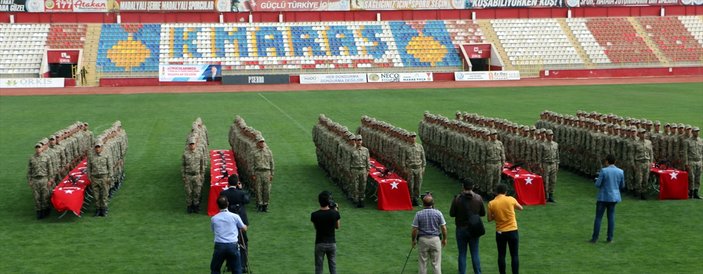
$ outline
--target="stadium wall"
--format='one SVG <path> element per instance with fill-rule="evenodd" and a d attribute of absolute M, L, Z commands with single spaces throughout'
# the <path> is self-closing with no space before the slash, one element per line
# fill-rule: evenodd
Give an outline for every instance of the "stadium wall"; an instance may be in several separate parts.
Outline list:
<path fill-rule="evenodd" d="M 573 17 L 618 17 L 641 16 L 660 16 L 660 7 L 654 6 L 634 6 L 632 7 L 603 7 L 565 8 L 506 8 L 459 10 L 418 10 L 396 11 L 339 11 L 317 12 L 281 12 L 284 22 L 339 21 L 376 21 L 376 14 L 381 14 L 381 19 L 385 21 L 394 20 L 432 20 L 465 19 L 472 18 L 472 12 L 476 13 L 476 19 L 492 19 L 513 18 L 517 19 L 538 18 L 566 18 L 570 9 Z M 10 23 L 10 15 L 14 15 L 15 23 L 117 23 L 117 13 L 18 13 L 0 12 L 0 23 Z M 219 12 L 148 13 L 143 12 L 124 12 L 120 14 L 122 23 L 195 23 L 199 22 L 210 23 L 219 22 Z M 703 6 L 666 6 L 665 10 L 667 16 L 689 15 L 703 15 Z M 279 22 L 279 12 L 253 12 L 252 16 L 253 22 Z M 224 21 L 229 22 L 248 22 L 250 13 L 223 13 Z"/>
<path fill-rule="evenodd" d="M 668 68 L 664 67 L 662 68 L 642 68 L 620 69 L 585 69 L 563 70 L 544 70 L 540 71 L 540 78 L 549 79 L 580 78 L 603 78 L 626 77 L 651 77 L 674 76 L 699 75 L 703 75 L 703 67 L 674 67 Z"/>

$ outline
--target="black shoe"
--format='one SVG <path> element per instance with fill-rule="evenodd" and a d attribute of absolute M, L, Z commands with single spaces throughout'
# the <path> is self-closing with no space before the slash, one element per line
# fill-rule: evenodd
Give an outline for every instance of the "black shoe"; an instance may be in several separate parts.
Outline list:
<path fill-rule="evenodd" d="M 266 212 L 267 214 L 268 210 L 268 205 L 262 205 L 262 209 L 261 210 L 262 212 Z"/>
<path fill-rule="evenodd" d="M 689 190 L 688 194 L 688 198 L 691 199 L 693 198 L 693 191 L 691 190 Z"/>
<path fill-rule="evenodd" d="M 587 242 L 594 244 L 597 242 L 597 239 L 592 239 Z"/>
<path fill-rule="evenodd" d="M 193 213 L 198 214 L 200 210 L 199 208 L 199 204 L 197 205 L 193 205 L 193 210 L 192 208 Z"/>
<path fill-rule="evenodd" d="M 44 214 L 42 210 L 38 210 L 37 212 L 36 210 L 36 217 L 39 221 L 39 219 L 43 219 L 44 218 Z"/>
<path fill-rule="evenodd" d="M 94 217 L 98 217 L 101 216 L 102 212 L 103 211 L 99 208 L 97 209 L 96 210 Z"/>
<path fill-rule="evenodd" d="M 363 201 L 358 201 L 357 205 L 355 206 L 358 208 L 363 208 L 364 206 L 364 205 Z"/>
<path fill-rule="evenodd" d="M 46 217 L 50 215 L 51 210 L 50 208 L 46 208 L 45 210 L 44 208 L 43 217 Z"/>
<path fill-rule="evenodd" d="M 101 210 L 100 216 L 102 217 L 106 217 L 108 212 L 108 210 L 109 209 L 105 208 Z"/>
<path fill-rule="evenodd" d="M 245 267 L 242 268 L 242 273 L 248 273 L 248 269 Z"/>
<path fill-rule="evenodd" d="M 549 194 L 548 197 L 547 202 L 553 203 L 557 203 L 556 202 L 553 197 L 553 194 Z"/>
<path fill-rule="evenodd" d="M 605 242 L 609 244 L 612 243 L 614 242 L 612 241 L 614 240 L 610 239 Z"/>
<path fill-rule="evenodd" d="M 417 198 L 412 198 L 412 206 L 418 206 L 418 202 Z"/>
<path fill-rule="evenodd" d="M 700 190 L 696 189 L 694 190 L 693 191 L 693 198 L 696 199 L 701 199 L 701 197 L 699 195 L 699 191 Z"/>
<path fill-rule="evenodd" d="M 265 206 L 261 205 L 257 205 L 257 212 L 263 212 L 263 207 Z"/>
<path fill-rule="evenodd" d="M 647 199 L 645 193 L 640 193 L 640 195 L 639 199 L 642 200 L 646 200 Z"/>

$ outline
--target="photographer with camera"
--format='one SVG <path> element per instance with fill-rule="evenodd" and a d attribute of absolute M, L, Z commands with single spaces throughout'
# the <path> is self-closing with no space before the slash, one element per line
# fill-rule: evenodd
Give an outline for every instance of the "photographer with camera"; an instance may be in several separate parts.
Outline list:
<path fill-rule="evenodd" d="M 220 193 L 221 196 L 225 196 L 229 202 L 228 211 L 239 215 L 245 225 L 249 226 L 249 224 L 245 205 L 250 202 L 250 196 L 248 192 L 243 190 L 241 182 L 236 174 L 232 174 L 228 179 L 228 188 Z M 243 273 L 248 273 L 248 238 L 246 232 L 242 232 L 240 235 L 240 256 L 242 264 L 242 269 Z"/>
<path fill-rule="evenodd" d="M 340 215 L 338 211 L 338 205 L 333 201 L 331 192 L 327 191 L 322 191 L 318 196 L 318 200 L 321 208 L 311 214 L 311 221 L 314 225 L 316 231 L 315 246 L 315 274 L 321 274 L 323 271 L 323 260 L 326 255 L 328 260 L 329 273 L 336 274 L 336 249 L 335 230 L 340 228 Z"/>
<path fill-rule="evenodd" d="M 421 197 L 423 203 L 424 209 L 417 212 L 412 223 L 412 249 L 417 243 L 419 256 L 419 274 L 427 273 L 427 261 L 430 260 L 433 269 L 433 273 L 441 273 L 441 251 L 447 242 L 447 235 L 446 222 L 441 212 L 434 208 L 434 203 L 432 195 L 429 191 Z"/>

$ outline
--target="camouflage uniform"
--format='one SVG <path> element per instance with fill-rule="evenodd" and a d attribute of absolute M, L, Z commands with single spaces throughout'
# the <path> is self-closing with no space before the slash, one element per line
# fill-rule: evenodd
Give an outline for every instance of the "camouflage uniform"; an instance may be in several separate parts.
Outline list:
<path fill-rule="evenodd" d="M 184 183 L 186 197 L 187 211 L 189 213 L 195 213 L 199 212 L 199 206 L 201 198 L 201 189 L 203 184 L 205 169 L 205 159 L 200 151 L 195 147 L 196 141 L 193 137 L 189 142 L 189 144 L 193 144 L 193 149 L 187 148 L 184 151 L 182 158 L 181 172 Z"/>
<path fill-rule="evenodd" d="M 39 149 L 39 152 L 35 153 L 29 160 L 27 178 L 29 185 L 32 189 L 35 203 L 35 209 L 37 213 L 37 218 L 40 219 L 49 214 L 50 208 L 50 182 L 53 176 L 52 172 L 54 169 L 52 162 L 48 155 L 47 155 L 42 152 L 45 142 L 41 142 L 36 144 L 35 148 Z"/>
<path fill-rule="evenodd" d="M 271 183 L 274 173 L 275 168 L 271 150 L 264 144 L 261 148 L 256 148 L 252 155 L 252 164 L 255 176 L 254 180 L 256 185 L 257 205 L 260 211 L 267 212 L 269 203 Z M 257 139 L 257 143 L 266 141 L 260 135 Z"/>

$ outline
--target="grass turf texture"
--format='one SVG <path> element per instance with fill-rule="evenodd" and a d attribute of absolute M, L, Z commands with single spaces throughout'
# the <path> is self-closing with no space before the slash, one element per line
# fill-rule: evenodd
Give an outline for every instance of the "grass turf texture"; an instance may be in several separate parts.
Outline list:
<path fill-rule="evenodd" d="M 262 132 L 274 153 L 277 169 L 272 189 L 271 214 L 258 214 L 250 207 L 251 269 L 256 273 L 311 273 L 313 269 L 314 230 L 309 220 L 309 213 L 317 209 L 316 194 L 325 189 L 333 191 L 341 207 L 341 229 L 337 232 L 338 250 L 337 264 L 340 273 L 399 273 L 410 248 L 410 224 L 415 211 L 379 212 L 370 201 L 365 209 L 354 209 L 317 166 L 310 134 L 318 114 L 322 113 L 355 130 L 363 113 L 415 132 L 424 110 L 449 116 L 459 110 L 506 118 L 522 124 L 533 124 L 544 109 L 573 114 L 580 109 L 703 126 L 703 83 L 688 84 L 459 89 L 252 93 L 114 95 L 24 97 L 0 97 L 0 180 L 3 186 L 0 192 L 0 243 L 0 273 L 207 273 L 212 252 L 212 236 L 207 215 L 186 215 L 179 165 L 186 135 L 193 120 L 200 115 L 208 127 L 212 149 L 227 148 L 227 132 L 235 114 L 241 115 L 249 124 Z M 672 273 L 699 272 L 703 223 L 703 201 L 641 201 L 628 197 L 616 207 L 617 225 L 614 244 L 587 244 L 592 228 L 596 190 L 589 179 L 561 170 L 556 194 L 557 204 L 530 206 L 518 214 L 521 268 L 523 273 Z M 99 133 L 119 118 L 128 133 L 129 147 L 126 162 L 126 182 L 110 203 L 110 215 L 106 218 L 93 218 L 90 211 L 82 218 L 70 216 L 35 221 L 31 192 L 25 181 L 26 165 L 36 141 L 77 120 L 89 122 L 94 133 Z M 459 182 L 448 177 L 435 167 L 427 166 L 423 190 L 434 192 L 437 206 L 448 220 L 449 242 L 443 252 L 443 270 L 448 273 L 456 272 L 457 263 L 453 219 L 448 216 L 450 198 L 460 190 Z M 490 223 L 480 245 L 482 268 L 485 273 L 497 273 L 494 225 Z M 413 251 L 405 273 L 417 272 L 417 251 Z M 203 201 L 207 199 L 207 184 L 203 189 Z M 601 233 L 604 240 L 606 222 Z"/>

